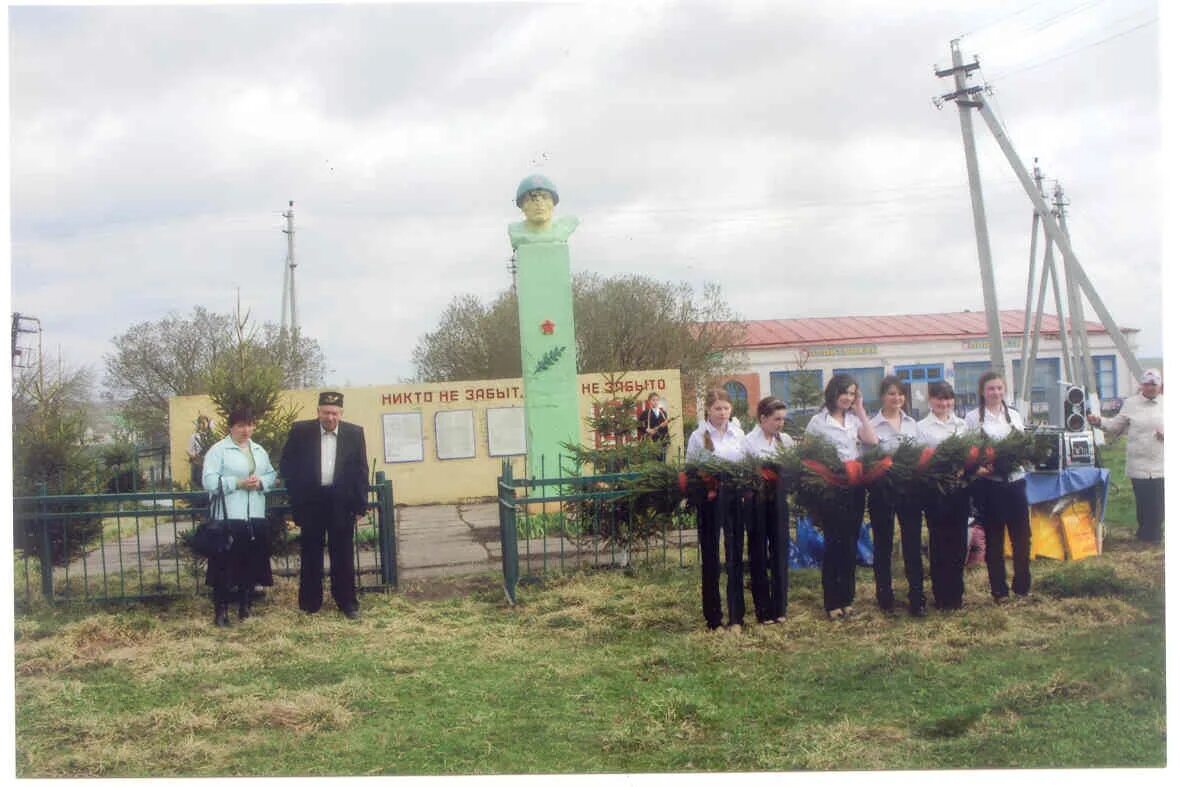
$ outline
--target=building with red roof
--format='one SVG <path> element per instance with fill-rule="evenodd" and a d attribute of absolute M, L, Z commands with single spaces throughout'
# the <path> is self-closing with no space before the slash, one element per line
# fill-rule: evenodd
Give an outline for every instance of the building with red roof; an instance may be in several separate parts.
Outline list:
<path fill-rule="evenodd" d="M 919 416 L 926 412 L 926 384 L 942 379 L 953 384 L 960 409 L 977 406 L 976 387 L 981 374 L 991 368 L 989 335 L 985 312 L 967 311 L 942 313 L 755 320 L 744 322 L 745 336 L 731 349 L 744 355 L 743 371 L 722 381 L 735 399 L 744 399 L 752 408 L 762 396 L 773 395 L 785 400 L 793 410 L 811 406 L 800 397 L 823 387 L 836 372 L 848 372 L 858 381 L 871 413 L 879 406 L 878 387 L 884 375 L 895 374 L 911 385 L 911 401 Z M 1046 314 L 1041 319 L 1039 344 L 1031 394 L 1032 417 L 1058 424 L 1062 421 L 1065 387 L 1074 381 L 1066 381 L 1057 316 Z M 1100 322 L 1088 322 L 1084 324 L 1096 376 L 1099 397 L 1106 406 L 1137 391 L 1134 379 Z M 999 316 L 1004 345 L 1004 372 L 1013 404 L 1019 399 L 1022 380 L 1020 357 L 1025 327 L 1023 310 L 1002 310 Z M 1121 328 L 1134 351 L 1138 329 Z M 747 411 L 739 402 L 736 412 Z"/>

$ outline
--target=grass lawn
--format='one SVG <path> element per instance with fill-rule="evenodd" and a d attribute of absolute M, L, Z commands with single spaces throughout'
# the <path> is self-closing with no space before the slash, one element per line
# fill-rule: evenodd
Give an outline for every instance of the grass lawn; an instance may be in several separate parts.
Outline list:
<path fill-rule="evenodd" d="M 579 573 L 519 588 L 519 605 L 507 608 L 496 577 L 441 580 L 362 600 L 363 619 L 352 623 L 329 609 L 312 617 L 296 611 L 294 584 L 281 581 L 260 605 L 257 617 L 219 632 L 206 600 L 107 610 L 38 609 L 15 619 L 16 773 L 22 777 L 103 777 L 459 774 L 1112 767 L 1162 767 L 1165 763 L 1163 551 L 1133 542 L 1133 521 L 1109 516 L 1105 555 L 1076 563 L 1036 560 L 1032 597 L 1000 608 L 991 603 L 983 567 L 968 569 L 966 609 L 918 620 L 871 611 L 872 573 L 861 568 L 858 579 L 859 618 L 835 624 L 822 619 L 818 571 L 793 571 L 787 624 L 708 633 L 700 620 L 698 574 L 676 568 Z"/>

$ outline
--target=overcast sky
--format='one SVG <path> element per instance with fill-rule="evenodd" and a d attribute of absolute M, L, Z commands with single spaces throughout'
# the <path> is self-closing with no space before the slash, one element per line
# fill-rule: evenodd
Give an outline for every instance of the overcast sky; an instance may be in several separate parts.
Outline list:
<path fill-rule="evenodd" d="M 1037 156 L 1047 178 L 1065 187 L 1072 243 L 1084 268 L 1119 324 L 1138 329 L 1141 354 L 1161 354 L 1161 130 L 1158 4 L 1145 0 L 1026 0 L 979 3 L 912 0 L 835 2 L 444 4 L 10 8 L 9 18 L 12 309 L 41 319 L 46 351 L 100 371 L 112 338 L 134 324 L 201 306 L 229 313 L 237 287 L 255 319 L 279 322 L 286 244 L 282 212 L 295 201 L 298 319 L 325 350 L 333 386 L 393 383 L 413 375 L 412 349 L 456 293 L 490 299 L 509 284 L 507 224 L 520 218 L 512 199 L 519 179 L 537 170 L 556 181 L 561 199 L 557 211 L 582 218 L 570 248 L 574 269 L 721 285 L 730 305 L 744 319 L 908 313 L 984 308 L 958 112 L 930 101 L 953 86 L 932 72 L 950 64 L 950 39 L 960 37 L 967 60 L 978 54 L 994 107 L 1027 168 Z M 1000 307 L 1024 308 L 1032 207 L 978 115 L 975 124 Z"/>

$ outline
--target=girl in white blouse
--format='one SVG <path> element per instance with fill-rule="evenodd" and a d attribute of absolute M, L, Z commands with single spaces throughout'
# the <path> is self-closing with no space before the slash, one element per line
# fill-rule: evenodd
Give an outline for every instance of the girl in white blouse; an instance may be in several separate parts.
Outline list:
<path fill-rule="evenodd" d="M 825 609 L 830 620 L 836 620 L 851 616 L 855 589 L 856 546 L 865 510 L 865 493 L 863 485 L 839 490 L 833 499 L 821 503 L 815 513 L 824 535 L 825 547 L 821 573 Z M 860 444 L 875 445 L 878 440 L 866 414 L 857 384 L 849 374 L 837 373 L 829 381 L 824 391 L 825 407 L 809 421 L 806 432 L 832 442 L 841 461 L 856 459 L 860 456 Z"/>
<path fill-rule="evenodd" d="M 724 533 L 726 554 L 727 606 L 730 627 L 739 629 L 743 623 L 745 607 L 743 594 L 742 555 L 743 532 L 738 514 L 738 494 L 722 480 L 715 499 L 702 502 L 698 508 L 698 539 L 701 562 L 702 588 L 702 610 L 709 630 L 718 629 L 722 624 L 719 583 L 720 579 L 720 535 Z M 731 463 L 743 458 L 745 436 L 737 419 L 731 419 L 732 405 L 728 394 L 723 388 L 707 390 L 705 400 L 705 419 L 689 438 L 686 453 L 688 463 L 699 461 L 711 456 Z"/>
<path fill-rule="evenodd" d="M 870 489 L 868 495 L 868 509 L 873 538 L 873 563 L 877 602 L 880 609 L 888 613 L 893 611 L 895 601 L 892 583 L 892 559 L 896 518 L 900 524 L 902 555 L 908 587 L 908 608 L 911 615 L 918 617 L 926 615 L 926 602 L 923 588 L 922 541 L 921 527 L 922 521 L 921 501 L 914 495 L 877 485 Z M 903 410 L 906 400 L 904 384 L 897 376 L 889 375 L 882 380 L 879 391 L 883 407 L 870 423 L 878 437 L 881 448 L 889 454 L 894 453 L 904 440 L 917 441 L 917 422 Z"/>
<path fill-rule="evenodd" d="M 758 622 L 768 624 L 785 622 L 788 587 L 787 555 L 789 547 L 789 510 L 786 498 L 777 494 L 777 484 L 773 498 L 753 501 L 744 511 L 747 517 L 750 582 Z M 779 452 L 794 445 L 793 439 L 782 431 L 786 415 L 786 404 L 772 395 L 760 400 L 757 410 L 758 424 L 745 436 L 745 452 L 750 456 L 772 458 Z"/>
<path fill-rule="evenodd" d="M 1031 587 L 1031 533 L 1024 470 L 1016 469 L 1005 478 L 989 474 L 985 469 L 979 473 L 979 479 L 972 484 L 972 494 L 984 530 L 985 540 L 985 556 L 991 593 L 996 604 L 1006 603 L 1009 593 L 1004 556 L 1004 540 L 1005 526 L 1012 544 L 1013 560 L 1013 577 L 1011 589 L 1018 597 L 1027 595 Z M 1024 423 L 1019 412 L 1005 403 L 1006 386 L 1002 374 L 990 370 L 980 378 L 978 390 L 979 407 L 967 412 L 964 420 L 968 431 L 981 431 L 994 440 L 1001 440 L 1013 431 L 1023 431 Z"/>
<path fill-rule="evenodd" d="M 923 505 L 928 529 L 931 584 L 935 608 L 942 610 L 961 609 L 964 590 L 963 573 L 967 550 L 968 517 L 971 510 L 967 488 L 963 487 L 945 493 L 930 487 L 924 494 Z M 966 432 L 966 422 L 954 414 L 955 396 L 953 386 L 943 381 L 929 383 L 928 394 L 931 410 L 930 414 L 918 423 L 918 440 L 922 445 L 935 448 L 949 437 Z"/>

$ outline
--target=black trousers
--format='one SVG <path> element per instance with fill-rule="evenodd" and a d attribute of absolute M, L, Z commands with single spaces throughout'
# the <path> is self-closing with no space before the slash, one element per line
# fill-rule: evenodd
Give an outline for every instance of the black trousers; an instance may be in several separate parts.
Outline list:
<path fill-rule="evenodd" d="M 355 609 L 358 605 L 355 584 L 354 553 L 353 547 L 355 519 L 332 494 L 330 488 L 325 488 L 321 497 L 298 506 L 294 511 L 296 523 L 300 528 L 300 569 L 299 608 L 309 612 L 316 612 L 321 608 L 323 600 L 323 552 L 326 537 L 330 563 L 331 595 L 341 610 Z"/>
<path fill-rule="evenodd" d="M 823 502 L 817 506 L 816 515 L 824 537 L 824 552 L 821 574 L 825 611 L 851 606 L 855 595 L 856 548 L 865 508 L 865 492 L 863 486 L 839 490 L 835 499 Z"/>
<path fill-rule="evenodd" d="M 967 552 L 970 500 L 967 488 L 962 488 L 943 494 L 935 489 L 926 493 L 924 504 L 929 540 L 931 586 L 935 606 L 940 609 L 959 609 L 962 605 L 964 586 L 963 575 Z"/>
<path fill-rule="evenodd" d="M 875 486 L 868 494 L 868 507 L 873 539 L 874 573 L 877 604 L 886 610 L 894 606 L 894 594 L 892 584 L 892 553 L 894 541 L 894 525 L 895 517 L 900 524 L 902 553 L 905 573 L 908 585 L 908 600 L 911 606 L 923 606 L 925 602 L 923 583 L 924 574 L 922 562 L 921 539 L 922 509 L 920 500 L 910 496 L 896 497 Z"/>
<path fill-rule="evenodd" d="M 1011 590 L 1018 595 L 1026 595 L 1031 589 L 1031 532 L 1025 480 L 1009 481 L 994 481 L 981 479 L 972 483 L 972 495 L 979 513 L 985 536 L 985 555 L 991 594 L 996 598 L 1008 597 L 1009 591 L 1004 554 L 1004 541 L 1005 527 L 1012 543 L 1013 559 L 1013 576 Z"/>
<path fill-rule="evenodd" d="M 1137 538 L 1146 542 L 1158 543 L 1162 541 L 1165 515 L 1165 496 L 1164 477 L 1147 479 L 1131 479 L 1136 505 L 1136 513 L 1138 525 Z"/>
<path fill-rule="evenodd" d="M 717 498 L 698 505 L 698 540 L 701 563 L 701 597 L 703 614 L 708 628 L 714 629 L 723 625 L 720 595 L 720 543 L 723 535 L 725 544 L 726 598 L 730 626 L 744 624 L 745 604 L 744 599 L 742 553 L 744 531 L 739 509 L 740 503 L 737 495 L 723 486 L 718 489 Z"/>
<path fill-rule="evenodd" d="M 789 511 L 785 500 L 763 499 L 752 498 L 746 505 L 743 512 L 747 521 L 748 547 L 751 591 L 756 617 L 760 622 L 773 621 L 786 615 L 788 591 Z"/>

